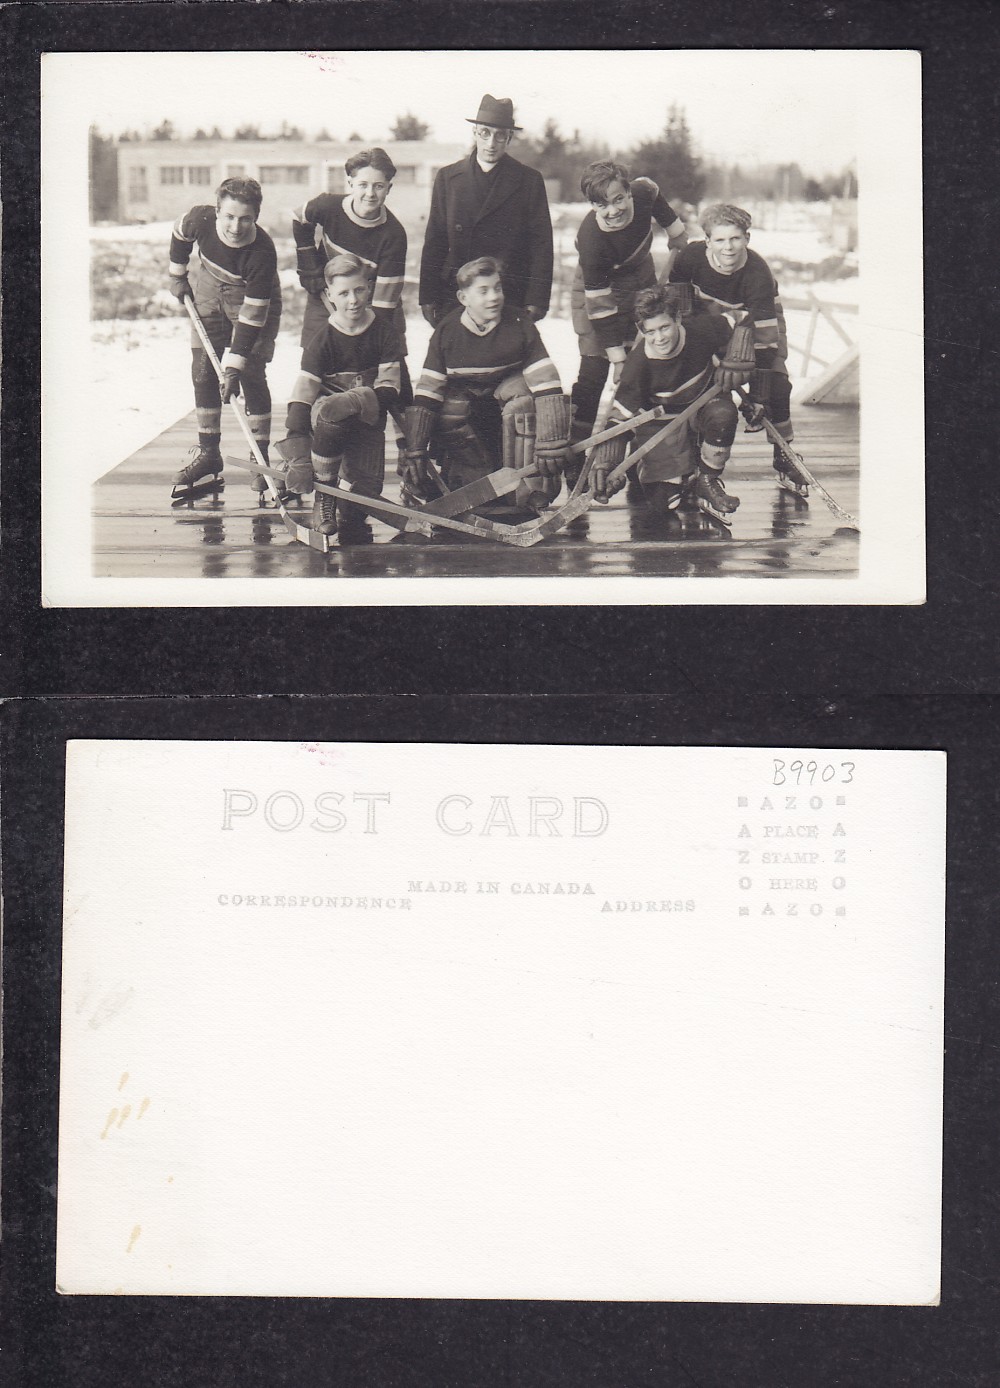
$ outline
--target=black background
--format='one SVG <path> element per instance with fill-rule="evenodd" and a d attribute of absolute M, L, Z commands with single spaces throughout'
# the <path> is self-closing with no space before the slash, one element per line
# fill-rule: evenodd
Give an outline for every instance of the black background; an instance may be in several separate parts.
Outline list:
<path fill-rule="evenodd" d="M 700 1388 L 995 1384 L 1000 1380 L 997 1301 L 997 877 L 996 580 L 995 268 L 997 23 L 991 4 L 790 4 L 604 9 L 592 4 L 23 4 L 0 13 L 4 49 L 3 560 L 4 972 L 3 1381 L 22 1385 L 342 1385 L 346 1388 L 674 1385 Z M 942 747 L 949 752 L 949 850 L 943 1298 L 940 1308 L 895 1308 L 57 1297 L 54 1284 L 63 771 L 67 737 L 331 739 Z M 908 47 L 924 52 L 928 604 L 909 608 L 666 608 L 42 610 L 39 589 L 38 53 L 45 50 L 593 46 Z M 738 119 L 743 93 L 719 91 Z"/>

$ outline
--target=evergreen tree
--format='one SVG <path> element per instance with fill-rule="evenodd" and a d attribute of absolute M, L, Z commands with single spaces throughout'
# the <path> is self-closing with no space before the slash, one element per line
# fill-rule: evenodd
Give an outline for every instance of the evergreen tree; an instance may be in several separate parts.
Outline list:
<path fill-rule="evenodd" d="M 405 115 L 398 117 L 390 130 L 390 139 L 397 141 L 417 141 L 426 139 L 431 132 L 431 128 L 408 111 Z"/>
<path fill-rule="evenodd" d="M 97 127 L 92 125 L 89 130 L 89 206 L 91 222 L 116 219 L 118 213 L 118 160 L 115 140 L 112 136 L 104 137 Z"/>
<path fill-rule="evenodd" d="M 698 204 L 704 191 L 706 180 L 701 160 L 694 149 L 684 109 L 676 104 L 670 107 L 666 127 L 658 139 L 643 142 L 631 154 L 628 161 L 632 175 L 648 175 L 656 182 L 667 199 Z"/>
<path fill-rule="evenodd" d="M 169 119 L 165 119 L 153 130 L 151 138 L 157 141 L 169 141 L 175 139 L 175 127 Z"/>

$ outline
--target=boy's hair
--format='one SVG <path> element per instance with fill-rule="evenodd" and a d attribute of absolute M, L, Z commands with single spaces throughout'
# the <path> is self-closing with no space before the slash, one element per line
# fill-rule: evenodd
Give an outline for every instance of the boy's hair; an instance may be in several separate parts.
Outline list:
<path fill-rule="evenodd" d="M 334 278 L 352 276 L 360 274 L 368 278 L 368 267 L 355 255 L 348 253 L 341 253 L 329 260 L 324 269 L 325 285 L 330 286 Z"/>
<path fill-rule="evenodd" d="M 630 188 L 630 178 L 628 168 L 624 165 L 615 161 L 606 159 L 592 162 L 585 169 L 581 177 L 581 190 L 585 198 L 590 202 L 606 202 L 609 186 L 617 181 L 622 183 L 627 193 Z"/>
<path fill-rule="evenodd" d="M 677 322 L 681 317 L 682 291 L 680 286 L 658 284 L 639 291 L 635 296 L 633 313 L 636 324 L 641 328 L 644 321 L 665 313 Z"/>
<path fill-rule="evenodd" d="M 712 230 L 716 227 L 722 225 L 733 225 L 740 229 L 744 234 L 748 232 L 752 222 L 751 214 L 745 210 L 735 205 L 724 203 L 716 203 L 705 208 L 700 217 L 700 224 L 706 236 L 710 236 Z"/>
<path fill-rule="evenodd" d="M 456 284 L 458 289 L 463 290 L 468 289 L 475 279 L 502 273 L 502 263 L 492 256 L 481 256 L 463 265 L 456 273 Z"/>
<path fill-rule="evenodd" d="M 351 156 L 345 163 L 345 173 L 350 179 L 362 168 L 369 166 L 384 174 L 390 182 L 394 179 L 398 170 L 385 150 L 380 147 L 373 147 L 361 151 Z"/>
<path fill-rule="evenodd" d="M 255 213 L 259 215 L 262 203 L 262 187 L 255 179 L 242 176 L 235 176 L 225 179 L 216 190 L 216 204 L 218 209 L 221 205 L 221 201 L 227 197 L 240 201 L 253 208 Z"/>

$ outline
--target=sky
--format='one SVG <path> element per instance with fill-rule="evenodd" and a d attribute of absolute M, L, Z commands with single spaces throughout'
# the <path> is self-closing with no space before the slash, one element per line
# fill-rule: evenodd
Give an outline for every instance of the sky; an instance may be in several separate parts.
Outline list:
<path fill-rule="evenodd" d="M 386 138 L 395 117 L 409 111 L 431 126 L 433 138 L 449 143 L 469 139 L 465 117 L 473 117 L 483 92 L 514 98 L 516 122 L 537 135 L 549 116 L 556 119 L 564 133 L 602 140 L 621 152 L 663 129 L 671 103 L 684 107 L 696 146 L 704 156 L 743 164 L 797 162 L 806 173 L 838 172 L 856 156 L 858 140 L 856 92 L 872 77 L 871 62 L 881 63 L 875 78 L 883 81 L 886 65 L 919 63 L 919 56 L 908 52 L 875 54 L 854 50 L 619 50 L 212 53 L 82 53 L 46 55 L 43 61 L 43 100 L 55 91 L 106 133 L 153 126 L 168 117 L 181 135 L 218 125 L 226 132 L 247 121 L 275 130 L 286 120 L 312 135 L 324 126 L 335 139 L 357 132 L 367 140 Z"/>

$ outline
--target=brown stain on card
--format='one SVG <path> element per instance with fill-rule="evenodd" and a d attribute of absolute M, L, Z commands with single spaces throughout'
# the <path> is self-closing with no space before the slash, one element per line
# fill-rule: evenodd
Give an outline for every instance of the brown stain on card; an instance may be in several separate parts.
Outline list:
<path fill-rule="evenodd" d="M 122 1075 L 118 1085 L 119 1092 L 123 1089 L 124 1085 L 128 1082 L 129 1075 L 128 1071 L 124 1071 Z"/>
<path fill-rule="evenodd" d="M 137 1224 L 133 1228 L 129 1242 L 126 1251 L 129 1255 L 141 1233 L 141 1226 Z"/>
<path fill-rule="evenodd" d="M 144 1097 L 137 1115 L 137 1121 L 141 1119 L 144 1113 L 149 1105 L 150 1101 L 148 1097 Z"/>
<path fill-rule="evenodd" d="M 104 1129 L 100 1136 L 102 1140 L 106 1138 L 110 1129 L 119 1118 L 119 1109 L 113 1108 L 109 1115 Z"/>

